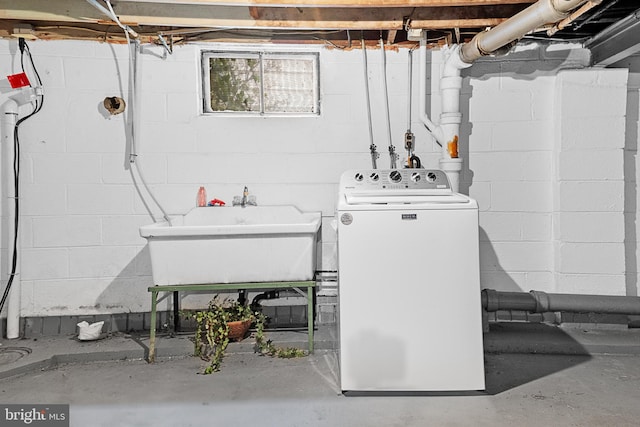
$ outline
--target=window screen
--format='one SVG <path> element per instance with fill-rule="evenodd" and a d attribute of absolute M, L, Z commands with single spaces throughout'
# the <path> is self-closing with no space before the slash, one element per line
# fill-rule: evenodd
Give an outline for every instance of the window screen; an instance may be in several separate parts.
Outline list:
<path fill-rule="evenodd" d="M 220 112 L 271 115 L 293 114 L 300 115 L 318 115 L 319 109 L 318 54 L 267 53 L 261 52 L 248 53 L 244 52 L 203 52 L 204 104 L 205 112 L 216 113 Z"/>

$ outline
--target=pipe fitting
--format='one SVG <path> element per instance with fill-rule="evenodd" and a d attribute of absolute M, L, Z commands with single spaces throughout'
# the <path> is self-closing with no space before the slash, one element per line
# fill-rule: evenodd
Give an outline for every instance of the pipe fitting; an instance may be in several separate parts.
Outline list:
<path fill-rule="evenodd" d="M 460 124 L 462 120 L 462 114 L 460 113 L 442 113 L 440 116 L 440 125 L 456 124 Z"/>
<path fill-rule="evenodd" d="M 550 303 L 548 294 L 542 291 L 531 290 L 529 293 L 533 298 L 535 302 L 535 313 L 544 313 L 550 311 Z"/>

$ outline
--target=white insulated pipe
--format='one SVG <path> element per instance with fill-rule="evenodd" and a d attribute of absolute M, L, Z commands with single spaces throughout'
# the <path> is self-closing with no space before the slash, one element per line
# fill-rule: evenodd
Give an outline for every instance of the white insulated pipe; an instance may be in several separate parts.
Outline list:
<path fill-rule="evenodd" d="M 446 57 L 440 80 L 441 100 L 441 112 L 439 125 L 435 125 L 426 114 L 426 100 L 420 102 L 420 118 L 427 129 L 441 146 L 442 155 L 438 165 L 446 172 L 453 191 L 459 192 L 459 177 L 463 161 L 458 155 L 457 148 L 461 118 L 459 100 L 462 83 L 461 70 L 470 66 L 474 61 L 499 49 L 522 37 L 529 32 L 547 24 L 553 24 L 567 17 L 571 11 L 585 3 L 588 0 L 539 0 L 539 1 L 490 30 L 478 34 L 468 43 L 453 46 L 445 53 Z M 427 93 L 426 86 L 427 79 L 426 40 L 422 39 L 421 43 L 420 90 L 423 95 Z"/>
<path fill-rule="evenodd" d="M 540 0 L 490 30 L 477 34 L 470 42 L 463 44 L 460 53 L 461 60 L 470 64 L 481 57 L 488 55 L 497 50 L 520 38 L 529 32 L 547 24 L 554 24 L 568 16 L 571 11 L 585 3 L 588 0 Z"/>
<path fill-rule="evenodd" d="M 462 83 L 461 70 L 472 65 L 462 61 L 459 54 L 460 46 L 455 44 L 445 52 L 446 60 L 440 77 L 441 107 L 440 122 L 437 126 L 431 121 L 426 113 L 426 98 L 420 102 L 420 118 L 427 129 L 441 146 L 441 158 L 438 166 L 446 173 L 451 185 L 452 191 L 459 192 L 459 177 L 462 166 L 463 160 L 457 157 L 457 149 L 452 153 L 452 144 L 457 147 L 460 125 L 462 118 L 460 111 L 460 94 Z M 420 94 L 426 94 L 427 72 L 426 43 L 423 38 L 420 53 Z"/>
<path fill-rule="evenodd" d="M 18 104 L 12 99 L 8 99 L 2 106 L 0 128 L 2 145 L 5 149 L 4 176 L 4 182 L 6 186 L 7 220 L 7 260 L 6 264 L 7 268 L 7 286 L 11 277 L 13 260 L 14 240 L 16 244 L 15 250 L 19 255 L 19 238 L 16 239 L 14 223 L 16 219 L 15 203 L 14 170 L 14 136 L 16 121 L 18 114 Z M 18 257 L 11 287 L 7 302 L 7 317 L 6 334 L 8 339 L 14 339 L 19 338 L 19 328 L 21 297 L 20 264 Z"/>

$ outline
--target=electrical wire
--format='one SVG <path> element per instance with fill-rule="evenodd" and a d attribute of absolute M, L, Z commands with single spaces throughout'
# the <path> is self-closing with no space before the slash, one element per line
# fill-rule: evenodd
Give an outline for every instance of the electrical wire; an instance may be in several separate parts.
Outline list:
<path fill-rule="evenodd" d="M 39 102 L 36 98 L 33 111 L 26 116 L 16 121 L 14 128 L 14 157 L 13 161 L 14 183 L 14 230 L 11 269 L 6 287 L 0 300 L 0 312 L 2 312 L 12 286 L 14 278 L 16 274 L 18 259 L 18 249 L 19 215 L 19 189 L 20 167 L 20 151 L 19 128 L 22 123 L 36 114 L 41 110 L 44 103 L 44 94 L 41 92 Z M 21 57 L 20 61 L 22 72 L 26 74 L 24 63 L 25 51 L 30 61 L 31 68 L 36 77 L 37 85 L 42 88 L 42 82 L 39 74 L 37 70 L 27 43 L 23 38 L 19 38 L 19 45 Z"/>

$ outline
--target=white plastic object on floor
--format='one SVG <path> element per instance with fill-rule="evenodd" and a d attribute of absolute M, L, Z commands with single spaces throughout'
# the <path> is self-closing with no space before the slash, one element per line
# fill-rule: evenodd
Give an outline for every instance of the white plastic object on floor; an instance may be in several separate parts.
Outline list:
<path fill-rule="evenodd" d="M 90 324 L 85 321 L 83 321 L 77 324 L 79 331 L 78 339 L 82 341 L 96 340 L 100 338 L 102 332 L 102 328 L 104 324 L 104 321 L 101 321 Z"/>

